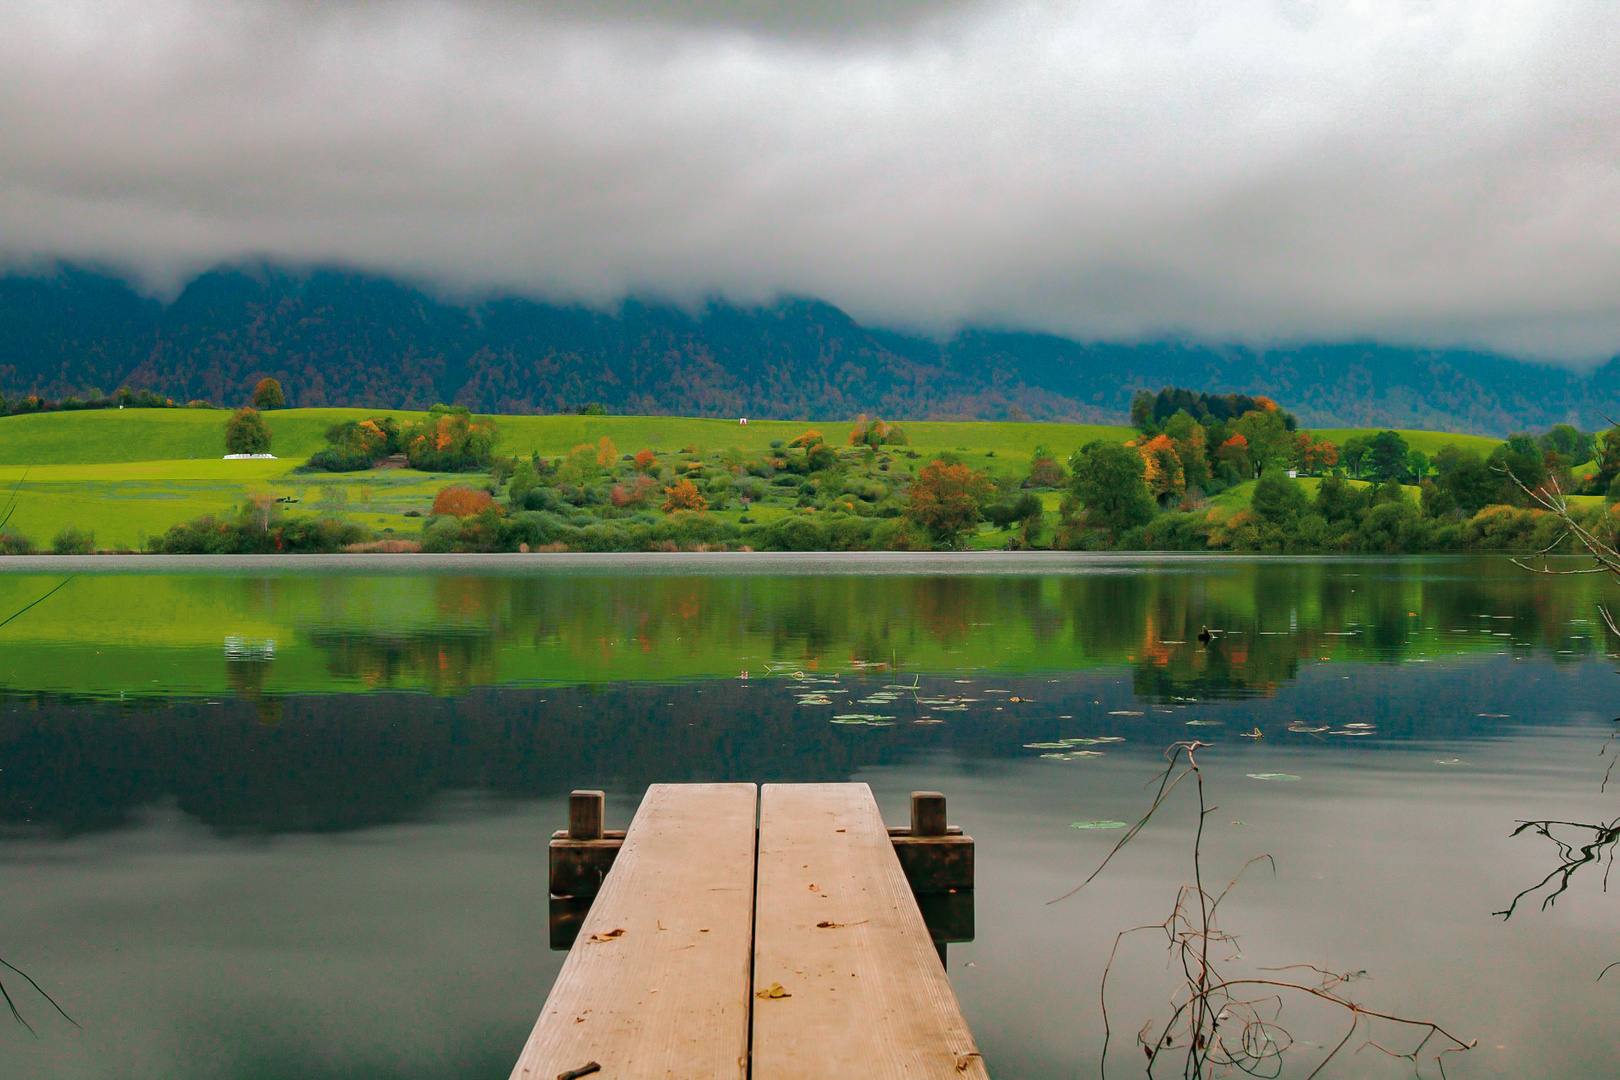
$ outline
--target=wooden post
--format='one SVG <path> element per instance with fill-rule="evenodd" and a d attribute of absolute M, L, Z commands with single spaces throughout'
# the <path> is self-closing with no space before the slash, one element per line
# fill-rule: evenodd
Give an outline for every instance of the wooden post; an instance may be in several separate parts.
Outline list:
<path fill-rule="evenodd" d="M 550 891 L 553 896 L 570 897 L 586 900 L 596 895 L 624 840 L 625 832 L 603 829 L 605 793 L 598 790 L 576 790 L 571 793 L 569 801 L 569 826 L 567 830 L 554 833 L 549 849 Z"/>
<path fill-rule="evenodd" d="M 911 836 L 916 837 L 940 837 L 946 835 L 947 823 L 946 798 L 942 793 L 931 791 L 914 791 L 911 796 Z"/>
<path fill-rule="evenodd" d="M 912 793 L 910 827 L 895 827 L 888 830 L 897 857 L 915 896 L 972 890 L 974 882 L 974 843 L 971 837 L 963 836 L 961 828 L 947 825 L 946 797 L 939 792 L 919 791 Z"/>
<path fill-rule="evenodd" d="M 603 838 L 605 792 L 598 790 L 575 790 L 570 794 L 568 838 L 577 841 L 599 840 Z"/>

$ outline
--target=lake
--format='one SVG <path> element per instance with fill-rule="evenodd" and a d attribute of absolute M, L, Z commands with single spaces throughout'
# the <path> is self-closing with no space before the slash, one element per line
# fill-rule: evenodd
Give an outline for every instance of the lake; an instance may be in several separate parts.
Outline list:
<path fill-rule="evenodd" d="M 1200 868 L 1216 890 L 1259 855 L 1219 909 L 1232 975 L 1305 964 L 1356 977 L 1339 989 L 1369 1008 L 1432 1021 L 1479 1046 L 1445 1060 L 1449 1077 L 1613 1077 L 1620 980 L 1620 898 L 1602 892 L 1606 862 L 1582 867 L 1550 907 L 1534 892 L 1509 920 L 1493 915 L 1560 865 L 1548 839 L 1510 835 L 1520 820 L 1612 821 L 1620 775 L 1604 790 L 1620 708 L 1620 677 L 1597 607 L 1620 593 L 1605 577 L 1536 577 L 1501 558 L 1290 559 L 1100 556 L 852 556 L 211 560 L 7 560 L 0 564 L 0 618 L 46 597 L 0 630 L 0 956 L 31 974 L 82 1026 L 72 1027 L 16 975 L 2 981 L 37 1034 L 0 1022 L 0 1060 L 6 1078 L 505 1078 L 563 959 L 547 948 L 546 843 L 576 786 L 607 790 L 609 827 L 624 826 L 649 782 L 862 780 L 893 824 L 906 821 L 909 791 L 938 788 L 979 849 L 973 942 L 948 946 L 948 972 L 994 1077 L 1096 1077 L 1103 1035 L 1098 986 L 1118 932 L 1165 919 L 1191 876 L 1197 805 L 1185 784 L 1089 887 L 1055 904 L 1097 867 L 1123 830 L 1074 826 L 1137 820 L 1149 806 L 1167 745 L 1195 738 L 1208 801 Z M 1128 937 L 1109 972 L 1110 1076 L 1141 1075 L 1138 1029 L 1163 1026 L 1175 982 L 1161 935 Z M 1297 994 L 1277 1018 L 1283 1075 L 1304 1076 L 1345 1031 L 1344 1015 Z M 1355 1037 L 1324 1076 L 1411 1076 Z M 1368 1035 L 1409 1050 L 1414 1035 L 1380 1023 Z"/>

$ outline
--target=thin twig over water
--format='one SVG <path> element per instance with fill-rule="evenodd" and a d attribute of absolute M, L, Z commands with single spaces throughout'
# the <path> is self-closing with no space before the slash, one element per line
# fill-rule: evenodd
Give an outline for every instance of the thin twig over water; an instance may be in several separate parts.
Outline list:
<path fill-rule="evenodd" d="M 1434 1022 L 1371 1009 L 1348 998 L 1340 988 L 1367 975 L 1365 971 L 1338 973 L 1309 963 L 1257 969 L 1272 972 L 1308 970 L 1320 977 L 1312 983 L 1267 977 L 1226 978 L 1219 965 L 1235 958 L 1237 938 L 1220 928 L 1217 917 L 1220 906 L 1251 866 L 1263 862 L 1276 869 L 1270 854 L 1252 857 L 1217 894 L 1204 887 L 1201 847 L 1205 820 L 1210 813 L 1196 752 L 1208 744 L 1192 741 L 1174 743 L 1164 751 L 1167 762 L 1151 806 L 1081 885 L 1057 900 L 1070 898 L 1095 879 L 1119 851 L 1138 835 L 1176 787 L 1190 776 L 1197 791 L 1198 815 L 1192 854 L 1193 883 L 1179 888 L 1171 913 L 1163 922 L 1132 927 L 1117 934 L 1103 971 L 1100 990 L 1104 1035 L 1100 1069 L 1105 1078 L 1114 1028 L 1108 1009 L 1108 982 L 1124 940 L 1136 934 L 1156 931 L 1164 936 L 1173 968 L 1179 967 L 1181 984 L 1171 997 L 1170 1012 L 1159 1029 L 1151 1018 L 1137 1031 L 1136 1040 L 1146 1059 L 1146 1074 L 1152 1078 L 1161 1067 L 1176 1069 L 1188 1080 L 1223 1074 L 1235 1069 L 1256 1076 L 1280 1076 L 1284 1055 L 1295 1043 L 1279 1020 L 1289 997 L 1303 997 L 1334 1005 L 1350 1018 L 1343 1035 L 1308 1074 L 1314 1079 L 1360 1032 L 1367 1036 L 1362 1046 L 1420 1065 L 1432 1061 L 1444 1077 L 1444 1056 L 1474 1047 L 1475 1042 L 1462 1040 Z M 1417 1042 L 1408 1050 L 1393 1049 L 1371 1038 L 1374 1022 L 1408 1032 Z M 1234 955 L 1215 956 L 1228 948 Z"/>
<path fill-rule="evenodd" d="M 0 965 L 22 978 L 65 1019 L 76 1027 L 80 1026 L 32 977 L 1 957 Z M 14 1020 L 22 1025 L 32 1034 L 37 1034 L 19 1010 L 4 980 L 0 978 L 0 993 Z M 71 575 L 42 596 L 0 621 L 2 627 L 53 595 L 78 575 Z M 1 528 L 5 521 L 0 521 Z"/>

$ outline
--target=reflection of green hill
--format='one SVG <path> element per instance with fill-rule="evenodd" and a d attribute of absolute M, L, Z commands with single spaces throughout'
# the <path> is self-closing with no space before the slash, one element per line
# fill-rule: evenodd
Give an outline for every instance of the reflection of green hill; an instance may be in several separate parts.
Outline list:
<path fill-rule="evenodd" d="M 1140 693 L 1156 698 L 1266 695 L 1295 677 L 1303 665 L 1345 660 L 1414 660 L 1507 648 L 1540 649 L 1572 657 L 1602 649 L 1593 614 L 1606 583 L 1593 578 L 1533 579 L 1502 559 L 1375 562 L 1223 560 L 1134 564 L 1112 559 L 1075 574 L 941 576 L 666 576 L 557 573 L 529 577 L 402 574 L 368 576 L 267 573 L 241 578 L 209 574 L 83 575 L 54 599 L 1 630 L 0 691 L 111 696 L 228 695 L 264 700 L 295 693 L 412 689 L 454 693 L 485 685 L 536 686 L 708 678 L 778 667 L 828 671 L 881 662 L 908 671 L 1056 672 L 1105 665 L 1132 666 Z M 21 607 L 59 579 L 0 575 L 0 610 Z M 1207 648 L 1195 639 L 1204 624 L 1223 633 Z M 230 648 L 227 640 L 254 643 L 252 657 Z"/>

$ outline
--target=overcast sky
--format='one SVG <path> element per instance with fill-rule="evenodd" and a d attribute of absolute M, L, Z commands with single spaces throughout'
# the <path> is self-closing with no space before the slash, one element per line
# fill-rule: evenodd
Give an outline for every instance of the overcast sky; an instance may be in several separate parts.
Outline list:
<path fill-rule="evenodd" d="M 789 294 L 827 298 L 864 321 L 934 331 L 983 322 L 1110 339 L 1167 334 L 1256 343 L 1370 337 L 1402 342 L 1482 344 L 1527 356 L 1588 360 L 1620 352 L 1620 15 L 1602 1 L 1114 0 L 1068 3 L 932 0 L 432 3 L 6 0 L 0 17 L 0 256 L 110 260 L 158 290 L 220 259 L 338 261 L 470 291 L 493 289 L 606 304 L 629 292 L 753 301 Z"/>

